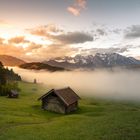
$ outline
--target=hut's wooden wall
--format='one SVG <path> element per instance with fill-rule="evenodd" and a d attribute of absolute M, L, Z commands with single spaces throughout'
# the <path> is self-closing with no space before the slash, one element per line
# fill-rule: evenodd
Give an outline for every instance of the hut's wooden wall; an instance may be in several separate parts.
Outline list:
<path fill-rule="evenodd" d="M 69 113 L 73 111 L 77 110 L 78 106 L 78 102 L 76 102 L 72 104 L 66 108 L 66 113 Z"/>
<path fill-rule="evenodd" d="M 42 108 L 49 111 L 53 111 L 59 113 L 63 113 L 64 115 L 65 111 L 65 106 L 60 100 L 57 96 L 49 96 L 49 97 L 43 100 L 42 104 Z"/>

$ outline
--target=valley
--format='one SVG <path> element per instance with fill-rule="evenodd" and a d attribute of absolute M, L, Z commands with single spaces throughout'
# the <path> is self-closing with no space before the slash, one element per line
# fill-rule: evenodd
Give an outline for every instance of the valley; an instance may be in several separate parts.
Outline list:
<path fill-rule="evenodd" d="M 82 100 L 80 102 L 78 111 L 68 115 L 63 115 L 41 110 L 41 103 L 36 99 L 39 97 L 53 87 L 49 87 L 33 84 L 31 83 L 19 82 L 19 86 L 21 89 L 20 98 L 12 100 L 4 97 L 0 97 L 1 110 L 0 111 L 0 140 L 6 139 L 9 140 L 16 140 L 14 139 L 23 140 L 27 139 L 30 140 L 47 139 L 56 140 L 60 139 L 67 140 L 84 140 L 86 139 L 91 140 L 95 139 L 100 140 L 100 139 L 104 140 L 109 139 L 111 140 L 118 139 L 137 140 L 138 137 L 140 137 L 140 126 L 138 122 L 140 121 L 140 104 L 133 102 L 123 102 L 119 101 L 103 100 L 95 98 L 88 98 L 82 97 Z M 33 90 L 35 87 L 36 91 Z M 79 90 L 78 94 L 81 92 Z"/>

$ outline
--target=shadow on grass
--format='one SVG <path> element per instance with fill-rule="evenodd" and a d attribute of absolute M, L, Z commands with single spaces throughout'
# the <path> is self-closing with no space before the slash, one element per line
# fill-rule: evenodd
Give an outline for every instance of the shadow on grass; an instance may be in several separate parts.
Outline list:
<path fill-rule="evenodd" d="M 33 105 L 32 107 L 34 111 L 38 114 L 43 116 L 48 119 L 55 119 L 53 118 L 64 116 L 64 114 L 60 114 L 58 113 L 45 110 L 42 109 L 40 105 Z"/>

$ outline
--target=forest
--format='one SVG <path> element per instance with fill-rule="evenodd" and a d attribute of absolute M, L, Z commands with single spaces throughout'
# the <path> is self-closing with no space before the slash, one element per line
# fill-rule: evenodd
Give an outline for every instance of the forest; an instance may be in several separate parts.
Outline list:
<path fill-rule="evenodd" d="M 10 69 L 9 71 L 9 69 L 4 67 L 2 63 L 0 61 L 0 96 L 7 96 L 8 92 L 11 90 L 20 90 L 18 89 L 18 85 L 17 81 L 21 81 L 21 77 L 12 70 L 14 69 Z"/>

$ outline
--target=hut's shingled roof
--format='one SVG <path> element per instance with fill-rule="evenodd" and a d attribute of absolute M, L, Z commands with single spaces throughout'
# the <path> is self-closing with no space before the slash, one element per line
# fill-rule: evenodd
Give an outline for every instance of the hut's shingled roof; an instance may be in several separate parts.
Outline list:
<path fill-rule="evenodd" d="M 53 89 L 51 90 L 47 93 L 39 98 L 38 100 L 41 100 L 49 95 L 49 94 L 54 93 L 68 106 L 74 103 L 80 99 L 80 98 L 69 86 L 68 88 L 58 89 L 57 90 Z"/>

